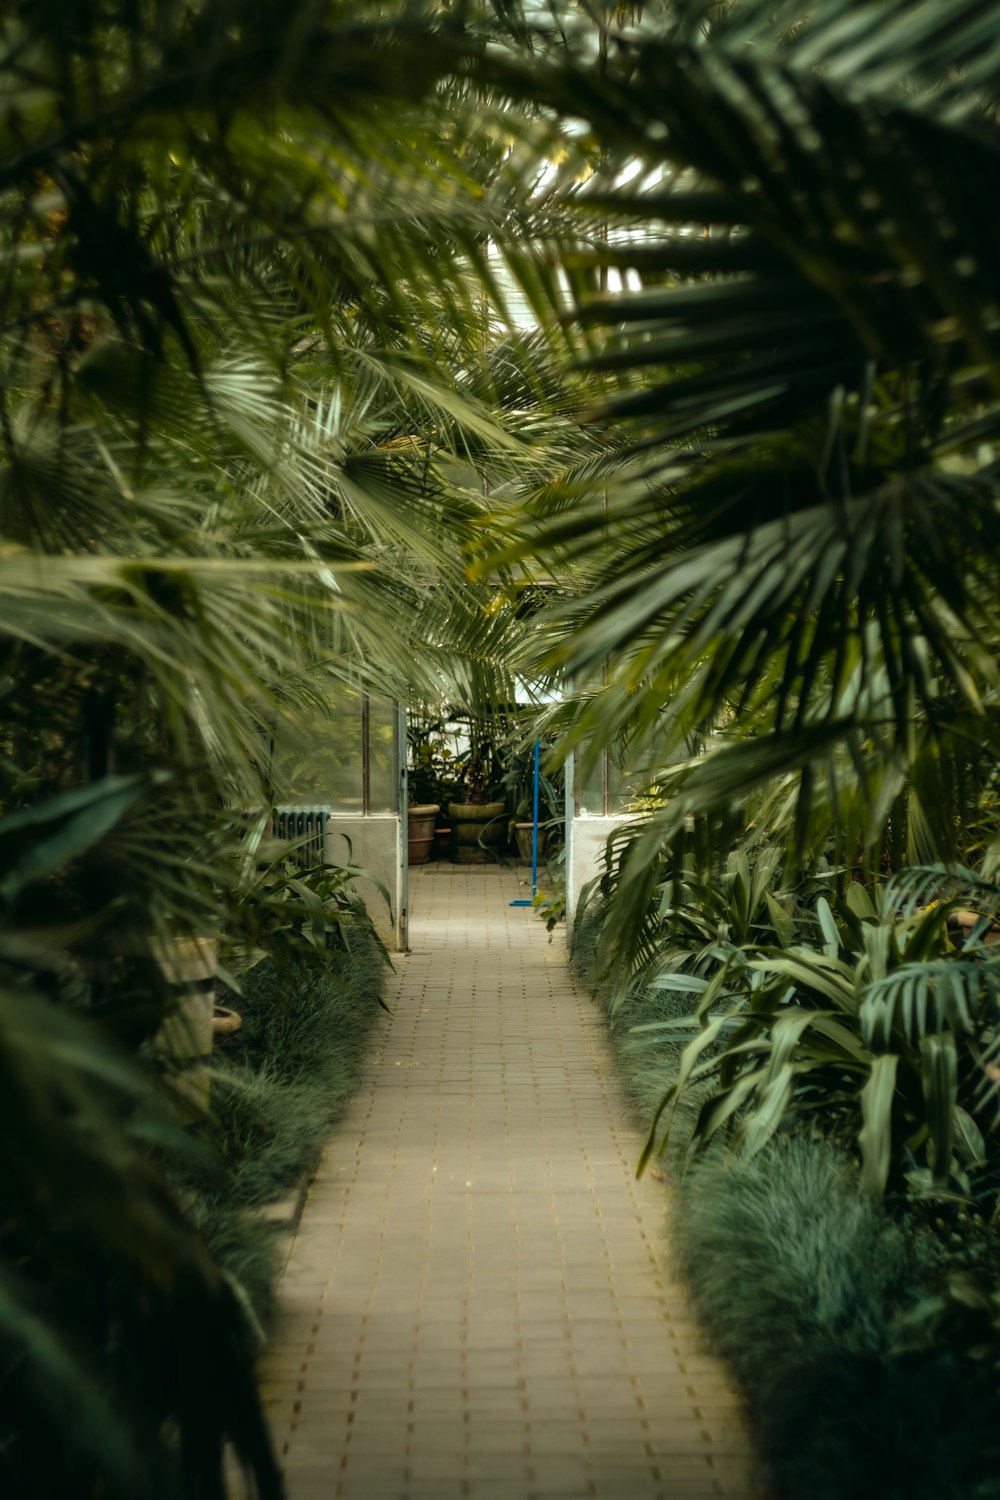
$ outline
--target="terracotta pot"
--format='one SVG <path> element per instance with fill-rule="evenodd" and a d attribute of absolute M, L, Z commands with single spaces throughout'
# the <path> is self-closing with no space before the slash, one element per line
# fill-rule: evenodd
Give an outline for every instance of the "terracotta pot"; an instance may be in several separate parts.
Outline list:
<path fill-rule="evenodd" d="M 442 861 L 451 861 L 453 857 L 453 843 L 452 830 L 450 826 L 439 826 L 434 829 L 433 852 L 435 859 Z"/>
<path fill-rule="evenodd" d="M 213 1036 L 222 1036 L 234 1033 L 242 1027 L 242 1017 L 239 1012 L 227 1007 L 216 1005 L 213 1010 L 212 1023 Z"/>
<path fill-rule="evenodd" d="M 411 865 L 425 863 L 429 860 L 434 837 L 435 826 L 440 807 L 436 804 L 421 804 L 409 808 L 407 815 L 408 843 L 408 861 Z"/>

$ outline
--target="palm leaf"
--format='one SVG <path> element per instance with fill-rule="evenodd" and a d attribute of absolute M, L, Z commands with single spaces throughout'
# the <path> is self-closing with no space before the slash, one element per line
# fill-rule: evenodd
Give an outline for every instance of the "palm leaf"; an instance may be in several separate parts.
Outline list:
<path fill-rule="evenodd" d="M 618 72 L 570 63 L 555 83 L 560 98 L 578 81 L 596 134 L 607 143 L 613 165 L 580 193 L 576 207 L 613 225 L 613 241 L 576 259 L 579 321 L 598 339 L 590 364 L 620 382 L 594 415 L 631 426 L 632 466 L 617 483 L 557 513 L 548 499 L 500 556 L 554 556 L 573 568 L 574 599 L 553 605 L 537 658 L 578 676 L 610 660 L 608 682 L 563 717 L 573 741 L 599 744 L 657 734 L 661 766 L 687 735 L 735 714 L 744 743 L 732 789 L 691 772 L 684 816 L 733 803 L 736 789 L 794 776 L 794 856 L 808 857 L 836 827 L 845 846 L 880 841 L 911 764 L 914 772 L 907 837 L 916 852 L 956 844 L 955 765 L 965 764 L 959 733 L 991 712 L 997 686 L 991 604 L 997 543 L 989 480 L 991 459 L 973 445 L 991 431 L 998 370 L 994 336 L 981 309 L 995 300 L 993 231 L 970 212 L 981 183 L 998 175 L 995 147 L 975 117 L 995 67 L 980 5 L 946 0 L 924 11 L 910 38 L 908 11 L 899 6 L 838 5 L 791 28 L 754 2 L 689 50 L 678 33 L 622 41 Z M 642 165 L 627 187 L 610 185 L 626 140 Z M 628 291 L 586 294 L 607 269 L 631 278 Z M 822 743 L 803 755 L 804 734 Z M 983 538 L 969 551 L 968 527 Z"/>
<path fill-rule="evenodd" d="M 866 987 L 862 994 L 859 1012 L 863 1037 L 872 1048 L 887 1047 L 893 1034 L 897 1032 L 917 1046 L 925 1036 L 943 1034 L 947 1031 L 976 1038 L 997 1020 L 1000 985 L 1000 959 L 942 959 L 905 964 Z"/>
<path fill-rule="evenodd" d="M 885 1189 L 891 1164 L 893 1147 L 891 1118 L 895 1100 L 896 1074 L 899 1060 L 894 1054 L 883 1054 L 873 1060 L 870 1074 L 861 1095 L 862 1127 L 858 1138 L 862 1156 L 862 1179 L 867 1189 L 880 1196 Z"/>

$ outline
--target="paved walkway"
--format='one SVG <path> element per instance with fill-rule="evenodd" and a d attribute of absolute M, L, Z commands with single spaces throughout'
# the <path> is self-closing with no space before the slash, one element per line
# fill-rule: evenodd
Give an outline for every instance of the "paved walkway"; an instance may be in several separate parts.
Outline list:
<path fill-rule="evenodd" d="M 412 955 L 398 958 L 388 997 L 393 1014 L 355 1101 L 329 1148 L 310 1194 L 282 1284 L 282 1315 L 264 1365 L 264 1390 L 291 1500 L 449 1500 L 462 1495 L 474 1500 L 645 1500 L 748 1495 L 745 1438 L 723 1374 L 702 1354 L 679 1293 L 662 1272 L 663 1189 L 633 1179 L 641 1140 L 626 1122 L 595 1008 L 568 979 L 562 946 L 530 911 L 507 906 L 519 892 L 516 874 L 490 869 L 432 865 L 411 875 Z"/>

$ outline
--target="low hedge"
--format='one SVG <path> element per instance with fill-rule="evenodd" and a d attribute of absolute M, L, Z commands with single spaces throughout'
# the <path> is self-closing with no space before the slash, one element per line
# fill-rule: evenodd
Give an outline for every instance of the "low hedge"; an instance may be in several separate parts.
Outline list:
<path fill-rule="evenodd" d="M 957 1207 L 934 1223 L 929 1211 L 892 1218 L 879 1201 L 861 1190 L 856 1169 L 820 1138 L 788 1132 L 750 1160 L 717 1149 L 685 1164 L 674 1150 L 666 1158 L 672 1186 L 672 1258 L 709 1347 L 726 1363 L 745 1404 L 764 1491 L 782 1500 L 995 1500 L 1000 1494 L 996 1435 L 1000 1428 L 996 1341 L 941 1337 L 939 1329 L 920 1330 L 936 1291 L 956 1266 L 982 1270 L 992 1279 L 996 1234 L 962 1235 L 969 1219 Z M 677 1002 L 662 992 L 636 989 L 625 996 L 608 1019 L 611 1044 L 624 1088 L 641 1125 L 647 1125 L 676 1067 L 677 1048 L 630 1028 L 670 1017 Z M 576 925 L 572 964 L 600 1002 L 608 1001 L 593 967 L 598 917 L 593 911 Z"/>
<path fill-rule="evenodd" d="M 267 1221 L 259 1211 L 289 1194 L 313 1169 L 334 1122 L 341 1116 L 356 1087 L 379 1012 L 386 961 L 375 940 L 354 937 L 351 950 L 318 951 L 306 946 L 279 959 L 267 958 L 244 977 L 240 996 L 224 998 L 242 1014 L 242 1027 L 220 1044 L 213 1063 L 211 1115 L 201 1128 L 214 1158 L 208 1169 L 184 1182 L 189 1213 L 218 1261 L 239 1286 L 251 1323 L 266 1327 L 280 1263 L 279 1227 Z"/>
<path fill-rule="evenodd" d="M 935 1276 L 938 1256 L 927 1238 L 891 1221 L 874 1198 L 861 1194 L 853 1167 L 838 1161 L 823 1141 L 794 1137 L 779 1140 L 750 1160 L 722 1156 L 701 1163 L 682 1180 L 673 1227 L 674 1260 L 710 1347 L 726 1362 L 745 1401 L 758 1457 L 776 1500 L 983 1500 L 1000 1494 L 994 1447 L 999 1412 L 995 1384 L 983 1366 L 946 1347 L 908 1349 L 903 1332 Z"/>

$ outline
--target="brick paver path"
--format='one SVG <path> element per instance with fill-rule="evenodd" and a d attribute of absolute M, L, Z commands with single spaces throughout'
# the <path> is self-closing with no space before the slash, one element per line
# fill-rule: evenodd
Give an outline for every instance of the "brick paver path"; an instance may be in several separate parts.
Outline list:
<path fill-rule="evenodd" d="M 412 955 L 398 958 L 388 998 L 393 1014 L 367 1075 L 312 1187 L 281 1287 L 282 1312 L 262 1373 L 274 1434 L 292 1500 L 452 1500 L 530 1500 L 536 1496 L 643 1500 L 748 1495 L 745 1436 L 720 1367 L 701 1353 L 681 1297 L 662 1272 L 663 1188 L 633 1179 L 640 1138 L 627 1124 L 595 1008 L 569 981 L 563 951 L 532 912 L 507 905 L 520 891 L 511 871 L 433 865 L 411 875 Z"/>

